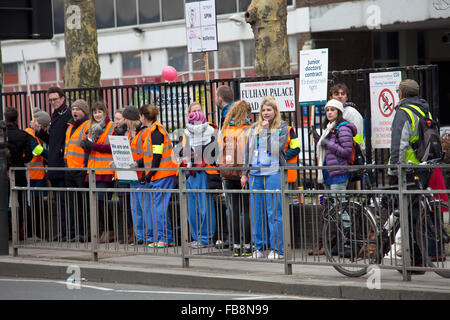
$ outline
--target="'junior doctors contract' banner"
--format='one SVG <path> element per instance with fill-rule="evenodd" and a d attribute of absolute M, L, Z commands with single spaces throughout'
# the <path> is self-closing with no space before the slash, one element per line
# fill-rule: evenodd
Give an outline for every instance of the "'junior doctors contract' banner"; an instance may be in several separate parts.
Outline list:
<path fill-rule="evenodd" d="M 328 48 L 323 49 L 307 50 L 300 51 L 299 84 L 299 101 L 300 105 L 323 105 L 327 102 L 328 57 Z"/>

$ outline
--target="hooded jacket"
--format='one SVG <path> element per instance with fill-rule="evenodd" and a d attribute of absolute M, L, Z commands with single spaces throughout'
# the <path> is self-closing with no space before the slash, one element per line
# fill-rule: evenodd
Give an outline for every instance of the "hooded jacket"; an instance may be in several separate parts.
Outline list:
<path fill-rule="evenodd" d="M 411 145 L 413 141 L 418 139 L 418 123 L 420 119 L 415 113 L 406 111 L 405 108 L 409 108 L 408 105 L 413 105 L 418 107 L 425 113 L 429 113 L 429 105 L 427 101 L 417 96 L 415 97 L 409 97 L 401 100 L 399 104 L 396 106 L 394 118 L 392 124 L 390 159 L 389 164 L 393 165 L 398 164 L 408 164 L 410 160 L 414 164 L 420 163 L 415 154 Z M 396 169 L 392 169 L 390 168 L 388 173 L 391 175 L 396 175 Z"/>
<path fill-rule="evenodd" d="M 328 136 L 329 141 L 325 149 L 325 160 L 326 166 L 340 166 L 344 168 L 340 169 L 336 169 L 328 170 L 329 176 L 332 178 L 336 176 L 343 175 L 348 173 L 348 169 L 344 169 L 349 165 L 349 159 L 351 155 L 353 147 L 353 138 L 357 133 L 357 129 L 355 125 L 347 121 L 343 121 L 338 125 L 334 128 Z"/>

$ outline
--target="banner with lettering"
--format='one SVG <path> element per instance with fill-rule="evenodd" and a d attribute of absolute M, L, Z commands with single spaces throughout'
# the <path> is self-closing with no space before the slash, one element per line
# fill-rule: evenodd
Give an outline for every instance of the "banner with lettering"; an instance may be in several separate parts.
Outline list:
<path fill-rule="evenodd" d="M 248 102 L 252 109 L 252 113 L 258 113 L 260 110 L 260 105 L 266 96 L 273 96 L 277 103 L 280 112 L 290 112 L 295 111 L 295 80 L 283 80 L 279 81 L 272 81 L 250 82 L 240 83 L 240 99 Z"/>
<path fill-rule="evenodd" d="M 327 100 L 328 70 L 328 48 L 323 49 L 307 50 L 300 51 L 299 83 L 299 101 L 300 105 L 320 105 L 325 104 Z"/>
<path fill-rule="evenodd" d="M 134 162 L 128 138 L 125 136 L 108 136 L 112 153 L 113 158 L 115 167 L 118 168 L 129 169 L 131 164 Z M 116 170 L 118 180 L 124 182 L 137 182 L 138 179 L 136 171 L 130 171 Z"/>

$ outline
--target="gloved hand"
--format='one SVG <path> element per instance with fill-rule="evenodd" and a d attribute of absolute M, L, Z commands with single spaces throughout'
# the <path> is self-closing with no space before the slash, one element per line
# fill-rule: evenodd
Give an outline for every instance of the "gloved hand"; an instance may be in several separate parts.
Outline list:
<path fill-rule="evenodd" d="M 320 143 L 322 145 L 320 146 L 326 147 L 329 142 L 329 139 L 325 138 L 323 138 Z"/>
<path fill-rule="evenodd" d="M 390 175 L 389 178 L 389 184 L 392 185 L 398 185 L 398 177 L 395 175 Z"/>
<path fill-rule="evenodd" d="M 84 150 L 84 151 L 88 153 L 89 152 L 93 149 L 94 145 L 94 142 L 93 142 L 89 140 L 82 140 L 80 145 Z"/>
<path fill-rule="evenodd" d="M 130 168 L 138 168 L 138 164 L 137 161 L 134 161 L 134 162 L 130 164 Z"/>
<path fill-rule="evenodd" d="M 310 126 L 309 130 L 309 134 L 314 136 L 312 137 L 315 139 L 319 139 L 320 137 L 320 136 L 317 131 L 314 125 L 312 126 Z"/>
<path fill-rule="evenodd" d="M 117 168 L 116 167 L 114 161 L 112 161 L 109 163 L 109 167 L 113 169 Z"/>
<path fill-rule="evenodd" d="M 151 179 L 153 175 L 153 172 L 148 173 L 150 174 L 144 175 L 142 176 L 140 182 L 142 184 L 148 183 L 151 182 Z"/>

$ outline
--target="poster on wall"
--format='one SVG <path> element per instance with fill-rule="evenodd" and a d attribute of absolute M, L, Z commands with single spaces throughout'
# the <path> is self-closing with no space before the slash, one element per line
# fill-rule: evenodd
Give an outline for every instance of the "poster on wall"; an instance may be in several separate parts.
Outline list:
<path fill-rule="evenodd" d="M 371 108 L 371 119 L 372 135 L 371 142 L 373 148 L 390 148 L 391 140 L 391 127 L 395 112 L 394 111 L 396 105 L 398 104 L 399 98 L 397 91 L 398 86 L 402 79 L 400 71 L 396 71 L 392 72 L 369 73 L 370 94 Z"/>
<path fill-rule="evenodd" d="M 189 53 L 216 51 L 218 47 L 216 15 L 215 0 L 202 0 L 204 1 L 186 2 L 185 7 L 187 47 Z"/>
<path fill-rule="evenodd" d="M 295 80 L 283 80 L 279 81 L 271 81 L 249 82 L 244 82 L 240 84 L 240 99 L 247 101 L 250 105 L 252 109 L 252 113 L 258 113 L 260 110 L 260 105 L 266 96 L 273 96 L 277 103 L 280 112 L 291 112 L 295 111 Z"/>

